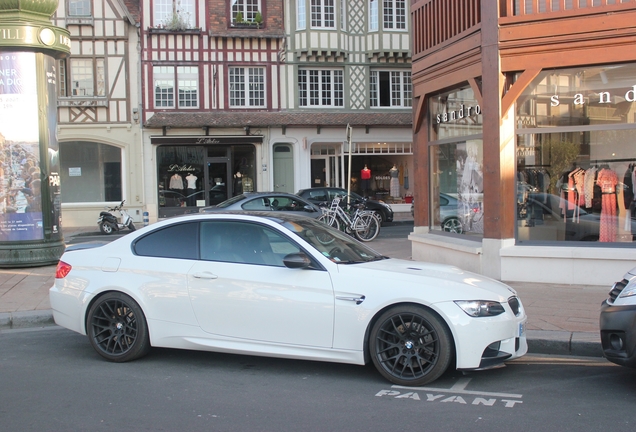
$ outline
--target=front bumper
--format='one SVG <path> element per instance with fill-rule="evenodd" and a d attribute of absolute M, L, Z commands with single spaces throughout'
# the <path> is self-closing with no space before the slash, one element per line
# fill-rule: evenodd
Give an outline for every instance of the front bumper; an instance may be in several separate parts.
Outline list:
<path fill-rule="evenodd" d="M 604 355 L 609 361 L 622 366 L 632 367 L 636 367 L 636 305 L 611 305 L 604 301 L 601 307 L 600 320 L 600 330 L 601 342 Z"/>
<path fill-rule="evenodd" d="M 452 324 L 452 330 L 455 341 L 456 357 L 456 368 L 462 370 L 473 370 L 488 369 L 502 364 L 506 361 L 520 357 L 526 354 L 528 349 L 526 334 L 526 324 L 527 318 L 521 304 L 519 314 L 515 315 L 505 303 L 506 313 L 493 317 L 474 318 L 467 315 L 452 302 L 437 305 L 442 313 L 447 317 Z"/>

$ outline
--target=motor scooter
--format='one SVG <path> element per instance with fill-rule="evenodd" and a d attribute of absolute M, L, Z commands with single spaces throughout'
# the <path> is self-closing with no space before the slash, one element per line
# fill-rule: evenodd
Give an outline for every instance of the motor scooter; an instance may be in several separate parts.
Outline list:
<path fill-rule="evenodd" d="M 116 231 L 119 231 L 127 228 L 131 231 L 135 231 L 135 227 L 132 218 L 123 207 L 125 200 L 116 206 L 111 208 L 106 207 L 107 211 L 101 211 L 97 222 L 101 232 L 105 234 L 110 234 Z M 111 212 L 118 212 L 120 213 L 120 218 L 118 218 Z"/>

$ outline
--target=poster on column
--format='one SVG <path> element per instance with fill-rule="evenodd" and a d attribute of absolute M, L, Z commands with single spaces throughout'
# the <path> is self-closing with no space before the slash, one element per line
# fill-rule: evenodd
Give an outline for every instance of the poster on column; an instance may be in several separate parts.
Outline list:
<path fill-rule="evenodd" d="M 41 190 L 37 87 L 35 53 L 0 52 L 0 241 L 26 241 L 43 239 L 42 201 Z"/>

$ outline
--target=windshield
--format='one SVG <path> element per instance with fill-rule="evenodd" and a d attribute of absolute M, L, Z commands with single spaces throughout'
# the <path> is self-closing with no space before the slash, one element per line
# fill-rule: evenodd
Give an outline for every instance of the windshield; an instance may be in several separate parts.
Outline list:
<path fill-rule="evenodd" d="M 309 218 L 299 218 L 292 221 L 282 221 L 281 224 L 286 228 L 294 233 L 310 244 L 323 255 L 334 262 L 348 264 L 360 263 L 378 260 L 386 258 L 374 250 L 355 240 L 351 237 L 333 228 Z"/>

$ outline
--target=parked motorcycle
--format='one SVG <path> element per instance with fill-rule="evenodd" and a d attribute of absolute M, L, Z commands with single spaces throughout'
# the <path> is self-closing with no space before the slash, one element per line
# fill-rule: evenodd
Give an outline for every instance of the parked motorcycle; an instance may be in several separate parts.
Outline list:
<path fill-rule="evenodd" d="M 97 222 L 101 232 L 104 234 L 110 234 L 115 231 L 119 231 L 127 228 L 131 231 L 135 231 L 135 227 L 132 218 L 123 207 L 125 200 L 116 206 L 111 208 L 106 207 L 107 211 L 101 211 Z M 118 219 L 113 212 L 119 212 L 120 216 Z"/>

